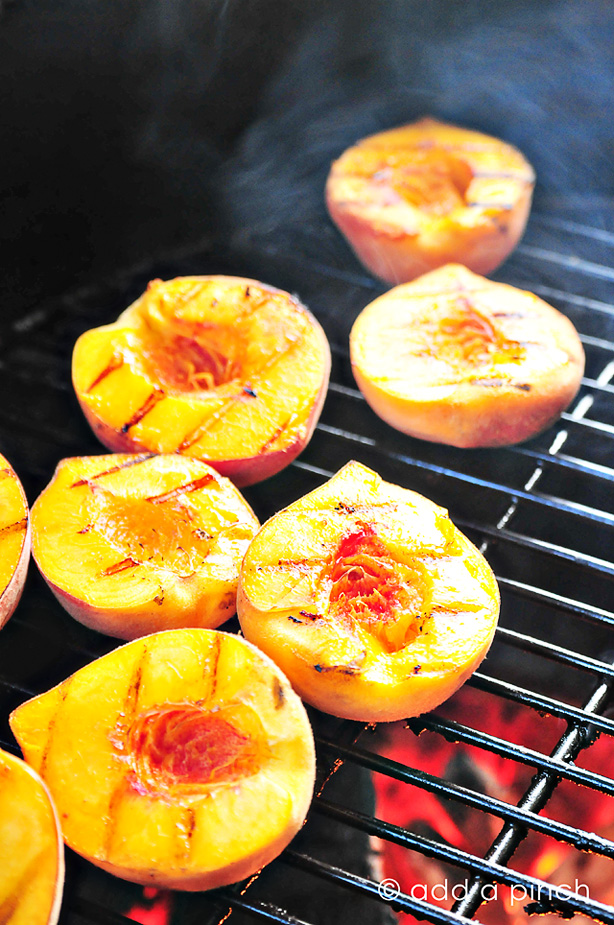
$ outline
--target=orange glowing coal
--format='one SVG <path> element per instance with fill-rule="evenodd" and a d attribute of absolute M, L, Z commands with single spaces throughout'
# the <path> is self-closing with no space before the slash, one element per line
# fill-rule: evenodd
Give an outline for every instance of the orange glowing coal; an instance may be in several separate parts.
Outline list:
<path fill-rule="evenodd" d="M 515 805 L 531 782 L 535 769 L 471 746 L 450 743 L 437 733 L 425 732 L 418 736 L 399 723 L 379 729 L 383 740 L 382 752 L 386 757 Z M 439 842 L 443 842 L 482 857 L 504 824 L 501 820 L 459 802 L 439 799 L 434 795 L 376 773 L 374 777 L 377 817 Z M 598 855 L 588 854 L 539 833 L 531 832 L 514 854 L 509 866 L 522 873 L 544 880 L 554 888 L 569 885 L 581 895 L 608 904 L 614 904 L 614 862 Z M 439 715 L 548 755 L 567 726 L 553 717 L 540 718 L 534 711 L 465 687 L 437 711 Z M 381 854 L 381 877 L 397 882 L 402 892 L 450 909 L 467 888 L 468 872 L 385 841 L 377 843 Z M 614 837 L 614 799 L 569 781 L 561 781 L 544 811 L 548 817 L 610 838 Z M 488 925 L 526 925 L 529 918 L 524 908 L 533 898 L 519 886 L 514 892 L 500 884 L 486 896 L 494 899 L 481 907 L 476 917 Z M 614 762 L 614 741 L 604 735 L 577 758 L 579 766 L 607 775 Z M 560 917 L 553 913 L 540 916 L 539 921 L 559 925 Z M 398 914 L 400 925 L 418 922 L 412 915 Z M 576 915 L 574 922 L 589 922 L 584 916 Z"/>

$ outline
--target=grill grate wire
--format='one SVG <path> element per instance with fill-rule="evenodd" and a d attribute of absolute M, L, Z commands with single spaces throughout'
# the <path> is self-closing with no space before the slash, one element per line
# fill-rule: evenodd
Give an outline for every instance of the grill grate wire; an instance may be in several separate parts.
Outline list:
<path fill-rule="evenodd" d="M 484 883 L 517 884 L 531 892 L 549 883 L 511 869 L 507 865 L 527 832 L 541 832 L 575 847 L 614 859 L 614 841 L 539 814 L 562 779 L 613 797 L 614 779 L 576 766 L 574 761 L 600 734 L 614 735 L 614 720 L 608 718 L 614 675 L 607 639 L 614 622 L 614 613 L 604 607 L 614 574 L 614 509 L 588 503 L 587 493 L 606 499 L 613 479 L 614 419 L 607 420 L 607 403 L 614 392 L 614 306 L 606 300 L 614 269 L 584 256 L 595 240 L 608 247 L 614 246 L 614 233 L 536 215 L 524 242 L 500 275 L 503 280 L 532 289 L 568 313 L 579 328 L 590 361 L 579 398 L 552 433 L 522 446 L 471 457 L 400 437 L 375 419 L 352 382 L 345 343 L 347 330 L 357 311 L 382 290 L 375 281 L 359 273 L 266 248 L 252 252 L 216 246 L 209 252 L 180 256 L 155 269 L 155 276 L 194 272 L 233 272 L 256 276 L 297 292 L 321 319 L 333 343 L 335 371 L 325 411 L 310 447 L 284 477 L 252 490 L 253 506 L 272 512 L 330 476 L 329 460 L 341 463 L 354 456 L 392 479 L 422 491 L 450 508 L 454 521 L 474 539 L 491 561 L 511 616 L 525 608 L 540 608 L 556 621 L 563 615 L 574 631 L 555 639 L 529 631 L 525 624 L 499 627 L 493 648 L 500 654 L 520 652 L 566 676 L 562 698 L 540 689 L 539 677 L 509 680 L 505 661 L 494 659 L 487 673 L 477 672 L 468 683 L 487 695 L 565 720 L 568 726 L 549 756 L 434 713 L 408 721 L 408 735 L 428 730 L 457 746 L 470 745 L 535 769 L 535 775 L 517 806 L 389 759 L 356 742 L 366 729 L 358 724 L 343 724 L 343 736 L 317 735 L 320 781 L 333 775 L 341 762 L 354 764 L 497 817 L 504 825 L 483 858 L 328 800 L 325 789 L 315 799 L 313 813 L 465 870 L 471 878 L 468 894 L 450 910 L 403 893 L 394 897 L 392 907 L 433 923 L 475 922 Z M 101 451 L 78 417 L 66 376 L 69 353 L 76 335 L 87 327 L 113 319 L 154 272 L 138 270 L 103 286 L 84 290 L 20 319 L 2 341 L 0 375 L 20 382 L 28 391 L 42 374 L 52 408 L 1 406 L 0 431 L 31 496 L 46 482 L 59 456 Z M 4 717 L 15 705 L 75 668 L 114 647 L 114 642 L 70 625 L 31 574 L 23 602 L 4 633 L 51 646 L 57 626 L 64 631 L 58 664 L 44 661 L 31 673 L 0 661 L 0 701 Z M 204 895 L 193 922 L 222 922 L 232 909 L 260 921 L 313 925 L 272 904 L 251 897 L 252 882 Z M 277 863 L 383 904 L 376 881 L 323 861 L 291 846 Z M 76 864 L 60 922 L 118 925 L 132 921 L 109 903 L 81 895 L 78 886 L 81 868 Z M 582 894 L 554 894 L 536 911 L 558 911 L 567 917 L 577 913 L 614 925 L 614 909 Z M 572 253 L 558 252 L 540 244 L 539 228 L 554 229 Z M 16 745 L 3 725 L 0 744 L 17 753 Z M 559 490 L 568 485 L 582 490 L 576 498 Z M 34 614 L 42 601 L 49 625 Z"/>

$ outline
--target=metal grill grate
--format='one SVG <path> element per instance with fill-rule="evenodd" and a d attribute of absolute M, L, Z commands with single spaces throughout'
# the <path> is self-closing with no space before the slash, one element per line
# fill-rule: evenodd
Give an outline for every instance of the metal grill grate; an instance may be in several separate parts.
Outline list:
<path fill-rule="evenodd" d="M 537 724 L 544 714 L 565 720 L 566 728 L 549 755 L 481 730 L 471 715 L 462 723 L 434 713 L 408 722 L 407 737 L 426 731 L 450 742 L 455 750 L 467 745 L 536 770 L 517 806 L 378 754 L 378 742 L 361 725 L 315 716 L 321 786 L 310 817 L 325 831 L 358 832 L 366 853 L 366 836 L 375 836 L 466 872 L 471 886 L 452 910 L 402 893 L 394 897 L 393 908 L 434 923 L 461 923 L 478 912 L 484 883 L 525 886 L 528 894 L 550 896 L 532 911 L 557 911 L 568 917 L 576 913 L 614 924 L 614 908 L 585 895 L 553 893 L 548 883 L 507 867 L 527 833 L 541 833 L 575 848 L 614 859 L 614 840 L 540 814 L 561 780 L 611 798 L 614 794 L 614 778 L 607 766 L 598 773 L 573 763 L 601 735 L 614 736 L 614 720 L 607 716 L 614 682 L 611 593 L 614 570 L 614 305 L 609 300 L 613 280 L 614 233 L 551 216 L 534 214 L 525 240 L 497 278 L 535 291 L 571 317 L 581 334 L 587 355 L 587 370 L 578 399 L 553 429 L 520 447 L 468 452 L 424 443 L 396 433 L 374 416 L 353 384 L 347 353 L 347 334 L 358 311 L 384 289 L 352 267 L 344 249 L 325 264 L 283 251 L 211 246 L 71 296 L 30 313 L 5 332 L 0 347 L 0 383 L 13 398 L 0 407 L 1 447 L 21 476 L 31 502 L 46 483 L 60 457 L 102 452 L 83 419 L 70 388 L 70 353 L 76 337 L 86 328 L 113 320 L 153 275 L 167 277 L 190 273 L 226 272 L 255 277 L 298 293 L 324 324 L 333 348 L 333 377 L 325 409 L 313 440 L 299 461 L 277 477 L 245 492 L 262 520 L 314 487 L 353 457 L 372 467 L 386 479 L 414 489 L 449 508 L 453 520 L 481 547 L 496 572 L 502 590 L 502 620 L 489 659 L 468 683 L 485 695 L 534 711 Z M 201 924 L 244 916 L 265 922 L 322 924 L 336 917 L 330 909 L 354 896 L 360 921 L 386 921 L 385 902 L 366 862 L 350 863 L 341 851 L 334 859 L 309 850 L 309 839 L 300 837 L 254 885 L 176 899 L 175 921 Z M 23 601 L 2 634 L 0 654 L 0 745 L 16 751 L 5 720 L 10 710 L 26 697 L 41 691 L 116 645 L 67 618 L 32 569 Z M 336 797 L 325 782 L 342 764 L 389 777 L 502 820 L 502 828 L 484 857 L 380 819 Z M 129 923 L 125 911 L 143 899 L 142 889 L 114 880 L 71 856 L 62 925 Z M 277 886 L 299 877 L 325 895 L 306 918 Z"/>

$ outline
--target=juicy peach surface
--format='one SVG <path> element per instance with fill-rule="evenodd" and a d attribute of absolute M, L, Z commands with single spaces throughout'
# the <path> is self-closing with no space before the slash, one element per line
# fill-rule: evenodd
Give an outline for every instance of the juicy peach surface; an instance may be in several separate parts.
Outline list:
<path fill-rule="evenodd" d="M 438 705 L 462 685 L 486 655 L 495 632 L 499 610 L 499 589 L 488 563 L 463 534 L 451 522 L 446 511 L 419 494 L 383 481 L 376 473 L 356 462 L 349 462 L 332 479 L 271 518 L 255 537 L 244 558 L 239 587 L 238 611 L 244 635 L 276 661 L 304 700 L 334 715 L 362 721 L 391 721 L 422 713 Z"/>
<path fill-rule="evenodd" d="M 30 765 L 40 773 L 56 801 L 65 843 L 98 866 L 124 879 L 174 889 L 203 890 L 246 878 L 279 854 L 301 826 L 312 796 L 315 768 L 313 738 L 304 708 L 277 666 L 242 638 L 204 629 L 185 629 L 162 632 L 130 643 L 91 663 L 53 689 L 19 706 L 10 717 L 11 727 Z"/>
<path fill-rule="evenodd" d="M 0 455 L 0 628 L 5 624 L 15 609 L 22 593 L 26 577 L 30 554 L 30 530 L 27 500 L 20 482 L 14 470 L 4 456 Z"/>
<path fill-rule="evenodd" d="M 59 916 L 64 880 L 64 853 L 58 818 L 48 790 L 38 775 L 20 759 L 0 750 L 0 922 L 4 925 L 55 925 Z"/>
<path fill-rule="evenodd" d="M 574 326 L 565 316 L 533 294 L 508 285 L 491 282 L 458 265 L 449 265 L 387 292 L 365 308 L 355 321 L 349 338 L 353 374 L 364 397 L 378 415 L 395 428 L 418 438 L 463 447 L 490 447 L 517 443 L 532 437 L 552 424 L 578 393 L 584 369 L 584 350 Z"/>
<path fill-rule="evenodd" d="M 304 306 L 290 294 L 249 279 L 222 276 L 178 278 L 167 282 L 154 280 L 143 295 L 112 324 L 85 332 L 78 340 L 73 355 L 73 382 L 81 407 L 99 439 L 114 452 L 179 453 L 206 461 L 241 487 L 265 479 L 288 465 L 308 443 L 324 403 L 330 370 L 330 350 L 322 328 Z"/>
<path fill-rule="evenodd" d="M 450 262 L 459 262 L 480 273 L 490 273 L 510 254 L 522 235 L 528 217 L 535 177 L 531 166 L 516 148 L 488 135 L 425 118 L 414 123 L 367 137 L 346 151 L 332 166 L 325 193 L 331 216 L 364 264 L 377 276 L 395 285 Z"/>
<path fill-rule="evenodd" d="M 79 457 L 61 461 L 51 482 L 32 507 L 33 554 L 41 573 L 62 604 L 76 619 L 95 629 L 127 640 L 160 630 L 189 626 L 216 627 L 234 614 L 240 562 L 259 525 L 251 508 L 232 483 L 203 462 L 178 455 L 117 455 Z"/>

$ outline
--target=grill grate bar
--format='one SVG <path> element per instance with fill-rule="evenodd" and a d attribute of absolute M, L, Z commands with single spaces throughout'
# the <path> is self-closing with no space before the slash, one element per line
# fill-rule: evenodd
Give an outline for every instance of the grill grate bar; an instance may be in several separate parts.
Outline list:
<path fill-rule="evenodd" d="M 543 285 L 538 284 L 534 286 L 532 291 L 536 294 L 548 298 L 553 298 L 568 304 L 571 304 L 581 308 L 585 308 L 607 314 L 614 314 L 614 305 L 603 301 L 576 294 L 569 293 L 558 289 Z"/>
<path fill-rule="evenodd" d="M 573 762 L 580 752 L 594 741 L 594 732 L 588 724 L 572 724 L 561 738 L 551 753 L 552 758 L 567 762 Z M 526 827 L 522 825 L 506 823 L 486 854 L 484 859 L 498 863 L 507 863 L 528 833 Z M 530 785 L 518 805 L 519 809 L 539 812 L 547 803 L 560 780 L 556 774 L 540 771 L 534 776 Z M 462 915 L 473 915 L 483 902 L 484 878 L 477 876 L 464 897 L 453 906 L 454 910 Z M 584 710 L 587 714 L 593 714 L 605 708 L 610 698 L 611 686 L 610 682 L 604 682 L 594 692 L 585 705 Z M 582 840 L 580 847 L 586 850 L 586 839 L 592 837 L 589 833 L 582 832 L 580 836 Z"/>
<path fill-rule="evenodd" d="M 614 626 L 614 613 L 594 607 L 590 607 L 572 599 L 508 578 L 497 575 L 497 581 L 501 587 L 512 593 L 524 598 L 548 605 L 557 610 L 562 611 L 580 619 L 607 626 Z"/>
<path fill-rule="evenodd" d="M 381 885 L 358 875 L 324 863 L 301 853 L 288 849 L 280 858 L 287 864 L 333 882 L 339 885 L 356 890 L 375 899 L 387 898 Z M 426 918 L 435 925 L 481 925 L 478 921 L 448 911 L 439 906 L 417 899 L 395 890 L 394 895 L 389 897 L 393 909 L 414 915 L 419 919 Z"/>
<path fill-rule="evenodd" d="M 590 277 L 607 280 L 614 281 L 614 268 L 578 257 L 559 253 L 548 249 L 526 244 L 522 244 L 517 247 L 516 252 L 527 256 L 558 265 Z"/>
<path fill-rule="evenodd" d="M 614 527 L 614 515 L 602 511 L 582 504 L 536 492 L 518 488 L 514 488 L 441 466 L 380 448 L 372 439 L 319 422 L 317 426 L 318 431 L 353 442 L 372 447 L 378 455 L 384 455 L 389 459 L 401 461 L 406 465 L 421 470 L 425 470 L 442 476 L 449 480 L 459 481 L 477 488 L 487 489 L 506 496 L 512 496 L 515 501 L 524 500 L 548 509 L 563 510 L 570 514 L 592 522 L 601 523 L 609 527 Z"/>
<path fill-rule="evenodd" d="M 584 710 L 546 696 L 540 695 L 526 689 L 495 678 L 476 671 L 466 683 L 480 690 L 497 695 L 532 708 L 541 713 L 549 714 L 567 720 L 577 722 L 589 722 L 600 731 L 610 735 L 614 735 L 614 720 L 599 716 L 593 716 Z"/>
<path fill-rule="evenodd" d="M 581 831 L 571 826 L 543 816 L 521 806 L 513 806 L 501 800 L 442 779 L 423 771 L 409 767 L 356 746 L 348 747 L 341 746 L 337 743 L 318 737 L 316 741 L 322 747 L 338 753 L 343 757 L 371 770 L 415 786 L 444 798 L 452 799 L 498 817 L 509 823 L 514 823 L 523 829 L 531 829 L 584 851 L 589 851 L 614 859 L 614 842 L 592 833 Z"/>
<path fill-rule="evenodd" d="M 451 743 L 461 742 L 538 769 L 550 772 L 561 778 L 614 797 L 614 783 L 612 779 L 590 771 L 554 760 L 539 752 L 492 735 L 432 714 L 408 719 L 407 726 L 417 735 L 424 731 L 436 732 Z"/>
<path fill-rule="evenodd" d="M 579 654 L 564 648 L 530 636 L 499 626 L 496 632 L 497 640 L 525 651 L 531 652 L 574 668 L 602 676 L 614 679 L 614 665 Z"/>
<path fill-rule="evenodd" d="M 518 872 L 497 864 L 488 862 L 477 856 L 445 843 L 437 842 L 414 833 L 404 828 L 358 812 L 347 809 L 320 799 L 313 805 L 317 811 L 369 834 L 394 843 L 409 850 L 418 851 L 425 856 L 437 859 L 480 875 L 493 881 L 509 886 L 522 886 L 526 891 L 527 897 L 537 897 L 549 907 L 543 911 L 559 911 L 564 914 L 577 912 L 588 915 L 610 925 L 614 924 L 614 908 L 589 899 L 572 891 L 565 896 L 552 889 L 552 885 L 542 880 Z"/>

